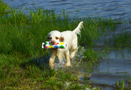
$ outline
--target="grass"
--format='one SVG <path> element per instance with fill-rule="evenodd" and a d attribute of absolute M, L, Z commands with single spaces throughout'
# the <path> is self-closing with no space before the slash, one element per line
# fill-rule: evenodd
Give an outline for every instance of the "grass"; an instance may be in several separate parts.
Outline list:
<path fill-rule="evenodd" d="M 97 64 L 101 61 L 98 59 L 100 59 L 102 55 L 101 55 L 100 51 L 95 50 L 91 47 L 89 48 L 87 48 L 83 54 L 84 58 L 84 62 L 86 63 L 83 63 L 83 65 L 85 69 L 84 70 L 85 72 L 89 72 L 93 71 L 93 67 L 97 67 Z M 88 64 L 88 68 L 87 66 Z M 98 54 L 98 52 L 99 52 L 99 53 Z"/>
<path fill-rule="evenodd" d="M 114 88 L 116 89 L 114 90 L 130 90 L 131 88 L 131 79 L 129 78 L 126 80 L 122 80 L 124 79 L 117 81 Z"/>
<path fill-rule="evenodd" d="M 93 40 L 95 39 L 99 39 L 99 36 L 102 36 L 104 31 L 111 30 L 109 31 L 114 30 L 115 30 L 117 25 L 122 23 L 119 21 L 112 20 L 111 18 L 109 19 L 100 18 L 96 17 L 98 18 L 83 18 L 84 24 L 84 29 L 82 33 L 81 32 L 81 36 L 82 36 L 85 38 L 81 38 L 83 39 L 79 41 L 81 45 L 87 45 L 92 46 L 94 44 Z"/>
<path fill-rule="evenodd" d="M 2 4 L 4 3 L 0 0 L 0 73 L 0 89 L 57 89 L 55 90 L 62 89 L 78 89 L 78 90 L 90 87 L 88 84 L 84 86 L 79 84 L 79 81 L 77 77 L 78 76 L 73 73 L 69 73 L 68 71 L 64 71 L 58 70 L 60 71 L 50 70 L 48 67 L 48 61 L 44 63 L 40 66 L 38 62 L 40 62 L 39 58 L 44 56 L 44 58 L 48 57 L 49 53 L 48 51 L 44 52 L 41 48 L 42 41 L 46 41 L 46 37 L 48 33 L 52 30 L 57 30 L 61 31 L 68 30 L 72 30 L 77 26 L 79 22 L 83 20 L 84 24 L 84 28 L 82 29 L 81 36 L 77 36 L 79 37 L 79 45 L 82 46 L 86 46 L 90 47 L 94 44 L 93 40 L 98 39 L 99 35 L 102 35 L 102 32 L 106 30 L 111 30 L 115 29 L 116 25 L 120 24 L 120 22 L 111 19 L 93 18 L 69 19 L 68 14 L 66 14 L 63 10 L 63 15 L 56 15 L 54 11 L 46 10 L 45 10 L 41 8 L 30 10 L 28 10 L 28 14 L 24 14 L 23 12 L 24 8 L 20 10 L 9 8 L 7 4 Z M 97 62 L 99 57 L 97 52 L 93 50 L 93 48 L 89 49 L 88 48 L 84 54 L 87 63 Z M 67 82 L 71 83 L 67 86 L 66 84 Z M 89 68 L 91 67 L 86 67 Z"/>
<path fill-rule="evenodd" d="M 110 40 L 109 38 L 109 43 L 112 47 L 119 48 L 131 48 L 131 34 L 127 32 L 123 33 L 113 35 L 113 36 Z"/>
<path fill-rule="evenodd" d="M 6 13 L 5 11 L 9 9 L 9 6 L 6 4 L 2 4 L 4 3 L 0 0 L 0 14 L 2 15 Z"/>
<path fill-rule="evenodd" d="M 94 48 L 89 48 L 88 50 L 87 48 L 83 55 L 85 56 L 84 59 L 89 61 L 94 62 L 98 61 L 99 56 L 100 58 L 100 52 L 98 55 L 98 52 L 94 50 L 92 49 Z"/>

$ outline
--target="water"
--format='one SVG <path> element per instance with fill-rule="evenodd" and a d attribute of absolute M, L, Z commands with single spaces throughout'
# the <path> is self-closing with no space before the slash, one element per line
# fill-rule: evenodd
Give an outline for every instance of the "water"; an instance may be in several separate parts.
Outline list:
<path fill-rule="evenodd" d="M 119 50 L 110 50 L 105 54 L 104 54 L 102 59 L 100 63 L 99 63 L 97 67 L 94 67 L 94 71 L 89 73 L 92 74 L 90 80 L 95 84 L 99 86 L 98 83 L 103 88 L 104 85 L 107 85 L 111 88 L 107 88 L 105 89 L 105 86 L 102 90 L 112 90 L 112 88 L 115 84 L 117 80 L 118 81 L 123 79 L 124 80 L 129 80 L 127 79 L 131 77 L 131 49 L 123 49 Z M 105 32 L 105 36 L 100 38 L 100 40 L 95 41 L 96 48 L 102 49 L 100 48 L 103 47 L 108 44 L 105 43 L 107 42 L 102 42 L 106 40 L 107 41 L 111 38 L 112 38 L 114 34 L 118 34 L 128 32 L 126 33 L 131 33 L 131 24 L 126 24 L 128 23 L 119 25 L 118 26 L 115 31 L 109 31 Z"/>
<path fill-rule="evenodd" d="M 61 14 L 63 9 L 67 12 L 68 12 L 69 16 L 72 17 L 76 16 L 80 18 L 88 16 L 91 17 L 111 17 L 115 19 L 120 18 L 124 18 L 125 20 L 125 18 L 129 19 L 131 15 L 131 0 L 4 0 L 5 3 L 8 3 L 9 6 L 21 9 L 25 6 L 25 7 L 29 9 L 41 7 L 45 9 L 54 10 L 57 14 Z"/>
<path fill-rule="evenodd" d="M 94 68 L 94 72 L 92 74 L 91 80 L 94 80 L 95 78 L 97 84 L 98 82 L 101 83 L 113 85 L 117 82 L 116 81 L 122 80 L 120 79 L 125 78 L 127 78 L 125 77 L 131 76 L 131 50 L 126 50 L 126 49 L 124 50 L 111 50 L 111 51 L 107 53 L 107 57 L 103 58 L 102 62 L 101 62 L 97 68 Z"/>

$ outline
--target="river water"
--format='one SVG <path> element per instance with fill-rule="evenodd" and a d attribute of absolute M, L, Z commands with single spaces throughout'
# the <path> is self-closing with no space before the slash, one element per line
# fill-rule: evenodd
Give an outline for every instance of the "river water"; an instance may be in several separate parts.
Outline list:
<path fill-rule="evenodd" d="M 112 50 L 107 53 L 107 57 L 103 58 L 103 59 L 100 64 L 99 64 L 97 68 L 94 68 L 94 71 L 90 73 L 93 75 L 91 76 L 90 80 L 93 81 L 94 84 L 109 85 L 110 87 L 110 89 L 107 90 L 111 90 L 111 85 L 112 86 L 114 86 L 117 81 L 122 80 L 129 80 L 127 79 L 131 77 L 131 50 L 126 50 L 126 49 L 124 50 Z"/>
<path fill-rule="evenodd" d="M 131 18 L 131 0 L 2 0 L 6 3 L 8 3 L 8 5 L 12 7 L 22 9 L 25 5 L 25 8 L 29 9 L 41 7 L 45 9 L 54 10 L 56 13 L 61 14 L 63 9 L 67 12 L 68 12 L 69 16 L 72 17 L 76 16 L 80 18 L 88 16 L 91 17 L 112 17 L 114 19 L 122 18 L 127 19 Z"/>

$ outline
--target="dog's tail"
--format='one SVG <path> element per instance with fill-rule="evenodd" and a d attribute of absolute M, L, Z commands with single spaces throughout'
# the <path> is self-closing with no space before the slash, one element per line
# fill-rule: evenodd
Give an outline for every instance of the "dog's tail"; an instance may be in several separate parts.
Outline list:
<path fill-rule="evenodd" d="M 82 20 L 79 24 L 73 31 L 75 34 L 80 34 L 80 30 L 83 26 L 83 22 Z"/>

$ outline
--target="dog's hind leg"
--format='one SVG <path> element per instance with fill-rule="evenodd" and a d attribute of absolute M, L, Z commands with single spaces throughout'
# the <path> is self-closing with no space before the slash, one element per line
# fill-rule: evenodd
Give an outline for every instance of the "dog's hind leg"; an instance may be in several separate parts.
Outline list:
<path fill-rule="evenodd" d="M 71 60 L 73 58 L 78 50 L 78 45 L 77 44 L 78 40 L 77 42 L 77 37 L 76 35 L 74 40 L 73 40 L 70 53 L 71 53 L 70 58 Z"/>
<path fill-rule="evenodd" d="M 77 48 L 71 51 L 70 59 L 73 59 L 75 55 L 78 50 L 78 46 Z"/>

